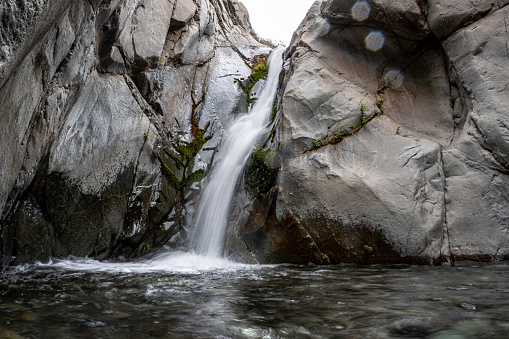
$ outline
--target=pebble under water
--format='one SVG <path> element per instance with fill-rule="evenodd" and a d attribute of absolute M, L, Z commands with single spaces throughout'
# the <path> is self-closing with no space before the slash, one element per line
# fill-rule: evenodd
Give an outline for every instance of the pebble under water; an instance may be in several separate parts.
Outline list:
<path fill-rule="evenodd" d="M 85 259 L 56 260 L 49 264 L 29 265 L 11 268 L 0 273 L 0 338 L 325 338 L 509 338 L 509 263 L 489 264 L 463 263 L 454 267 L 404 266 L 351 266 L 241 265 L 218 259 L 209 259 L 190 254 L 178 253 L 133 263 L 111 263 Z"/>

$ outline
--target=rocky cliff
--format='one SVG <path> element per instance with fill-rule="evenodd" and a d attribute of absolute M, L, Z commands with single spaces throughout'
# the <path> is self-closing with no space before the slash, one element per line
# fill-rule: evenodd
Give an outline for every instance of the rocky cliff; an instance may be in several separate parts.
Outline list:
<path fill-rule="evenodd" d="M 315 3 L 296 32 L 286 54 L 287 62 L 282 87 L 283 94 L 275 143 L 282 161 L 276 187 L 255 202 L 247 225 L 242 230 L 243 237 L 260 260 L 265 262 L 324 263 L 352 262 L 361 263 L 395 262 L 436 263 L 458 260 L 480 260 L 507 259 L 509 254 L 509 8 L 507 0 L 452 1 L 422 0 L 382 1 L 328 0 Z"/>
<path fill-rule="evenodd" d="M 258 262 L 329 263 L 440 263 L 458 260 L 508 260 L 509 254 L 509 0 L 421 0 L 385 1 L 329 0 L 316 2 L 296 32 L 285 56 L 286 60 L 271 132 L 251 157 L 245 171 L 244 190 L 239 187 L 234 203 L 228 244 L 231 254 L 249 261 L 253 253 Z M 69 255 L 103 258 L 138 255 L 166 243 L 175 248 L 186 236 L 185 221 L 225 130 L 237 112 L 246 111 L 250 99 L 238 83 L 250 74 L 249 59 L 269 51 L 254 41 L 247 11 L 237 0 L 5 0 L 0 6 L 0 266 Z"/>
<path fill-rule="evenodd" d="M 21 0 L 5 0 L 0 5 L 0 176 L 1 266 L 65 255 L 102 257 L 135 255 L 182 236 L 182 222 L 186 213 L 185 206 L 212 159 L 224 129 L 237 111 L 246 109 L 245 95 L 233 78 L 249 75 L 248 59 L 264 49 L 252 38 L 248 15 L 244 7 L 235 0 Z"/>

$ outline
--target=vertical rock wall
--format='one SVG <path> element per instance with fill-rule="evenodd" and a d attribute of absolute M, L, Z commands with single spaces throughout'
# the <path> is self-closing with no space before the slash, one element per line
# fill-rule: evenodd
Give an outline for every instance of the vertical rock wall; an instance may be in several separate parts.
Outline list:
<path fill-rule="evenodd" d="M 330 0 L 315 2 L 294 36 L 286 56 L 288 60 L 283 85 L 279 149 L 283 161 L 279 173 L 277 197 L 273 199 L 268 216 L 254 228 L 251 224 L 244 231 L 244 237 L 259 259 L 266 262 L 325 263 L 350 262 L 366 263 L 399 262 L 435 263 L 465 259 L 484 260 L 503 259 L 509 257 L 509 151 L 509 12 L 508 1 L 441 1 L 429 0 L 381 1 Z M 260 219 L 259 211 L 254 211 L 250 220 Z"/>
<path fill-rule="evenodd" d="M 251 73 L 244 61 L 261 47 L 250 35 L 244 9 L 234 0 L 147 0 L 9 1 L 0 4 L 0 146 L 2 153 L 0 160 L 0 264 L 4 265 L 46 259 L 50 256 L 70 255 L 104 258 L 114 255 L 128 256 L 141 253 L 182 233 L 182 221 L 186 213 L 184 206 L 196 188 L 197 176 L 178 187 L 160 169 L 166 165 L 180 179 L 210 165 L 215 147 L 220 142 L 222 131 L 236 111 L 245 109 L 245 98 L 233 79 Z M 196 131 L 206 131 L 200 138 L 214 137 L 192 154 L 184 171 L 168 155 L 180 146 L 191 144 L 196 137 Z"/>

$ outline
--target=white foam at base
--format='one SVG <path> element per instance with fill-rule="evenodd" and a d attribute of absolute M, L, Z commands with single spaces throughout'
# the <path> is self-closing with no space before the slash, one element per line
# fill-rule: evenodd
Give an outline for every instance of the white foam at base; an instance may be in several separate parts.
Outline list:
<path fill-rule="evenodd" d="M 160 254 L 151 259 L 139 260 L 135 262 L 121 262 L 99 261 L 94 259 L 86 258 L 53 259 L 48 264 L 38 263 L 37 266 L 50 267 L 57 267 L 65 270 L 110 273 L 140 273 L 163 272 L 188 273 L 198 273 L 209 271 L 225 271 L 248 270 L 255 269 L 261 265 L 251 265 L 236 263 L 223 258 L 208 257 L 194 253 L 178 252 Z"/>

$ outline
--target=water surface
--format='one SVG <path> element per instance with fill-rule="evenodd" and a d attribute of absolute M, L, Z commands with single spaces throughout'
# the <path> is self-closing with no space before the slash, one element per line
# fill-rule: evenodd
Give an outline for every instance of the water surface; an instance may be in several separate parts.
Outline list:
<path fill-rule="evenodd" d="M 189 253 L 163 254 L 157 258 L 133 263 L 107 263 L 81 259 L 55 261 L 51 263 L 12 268 L 0 274 L 0 338 L 369 338 L 509 338 L 509 263 L 493 265 L 468 263 L 455 267 L 384 266 L 303 266 L 283 265 L 271 266 L 241 265 L 218 259 L 207 259 Z"/>

